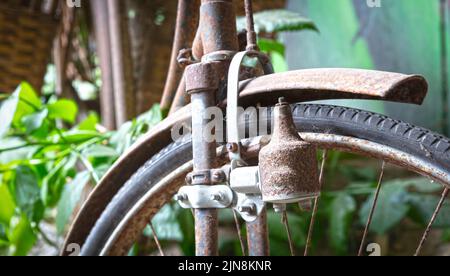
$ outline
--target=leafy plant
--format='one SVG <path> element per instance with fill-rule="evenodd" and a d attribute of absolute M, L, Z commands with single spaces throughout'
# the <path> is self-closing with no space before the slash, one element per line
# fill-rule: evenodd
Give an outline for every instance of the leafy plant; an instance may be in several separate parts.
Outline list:
<path fill-rule="evenodd" d="M 280 9 L 275 10 L 270 10 L 259 12 L 254 14 L 255 27 L 255 31 L 260 34 L 267 33 L 277 33 L 289 31 L 295 31 L 310 30 L 319 31 L 314 23 L 314 22 L 309 19 L 305 18 L 294 12 L 286 10 Z M 246 29 L 246 24 L 245 17 L 240 17 L 237 21 L 237 27 L 238 31 L 242 31 Z"/>
<path fill-rule="evenodd" d="M 101 132 L 97 130 L 98 116 L 92 114 L 75 126 L 78 108 L 74 101 L 63 99 L 58 99 L 53 96 L 47 99 L 41 99 L 28 83 L 22 83 L 11 96 L 5 98 L 0 108 L 0 116 L 2 120 L 0 127 L 0 248 L 6 249 L 10 255 L 26 255 L 40 236 L 40 222 L 44 219 L 55 219 L 58 232 L 62 234 L 85 189 L 97 183 L 117 158 L 144 133 L 163 119 L 158 106 L 134 120 L 125 124 L 117 132 Z M 52 214 L 52 209 L 57 211 L 56 219 Z"/>
<path fill-rule="evenodd" d="M 258 35 L 258 43 L 260 50 L 266 53 L 271 57 L 272 63 L 276 72 L 283 72 L 288 70 L 288 66 L 285 57 L 285 46 L 279 39 L 278 34 L 284 32 L 302 31 L 306 30 L 315 31 L 319 31 L 314 23 L 314 22 L 309 19 L 305 18 L 294 12 L 286 10 L 280 10 L 269 10 L 260 12 L 254 14 L 255 26 L 255 30 Z M 237 27 L 238 31 L 245 31 L 246 27 L 246 20 L 244 16 L 237 19 Z"/>

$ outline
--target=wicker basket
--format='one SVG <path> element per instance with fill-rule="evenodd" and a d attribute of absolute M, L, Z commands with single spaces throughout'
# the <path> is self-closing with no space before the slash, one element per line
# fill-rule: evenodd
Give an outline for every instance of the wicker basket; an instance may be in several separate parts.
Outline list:
<path fill-rule="evenodd" d="M 23 80 L 28 82 L 37 89 L 41 88 L 50 56 L 53 39 L 55 35 L 57 23 L 52 16 L 13 5 L 1 3 L 0 6 L 0 93 L 11 93 Z"/>

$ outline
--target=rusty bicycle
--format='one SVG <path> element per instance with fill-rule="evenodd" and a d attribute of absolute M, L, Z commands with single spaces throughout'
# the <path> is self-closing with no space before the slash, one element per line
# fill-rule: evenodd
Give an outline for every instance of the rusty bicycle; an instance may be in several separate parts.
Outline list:
<path fill-rule="evenodd" d="M 259 51 L 253 21 L 252 0 L 244 0 L 247 23 L 246 35 L 238 34 L 234 23 L 236 0 L 180 0 L 172 61 L 163 102 L 174 107 L 168 118 L 152 130 L 129 150 L 104 177 L 78 215 L 66 240 L 65 248 L 72 244 L 81 245 L 81 255 L 126 255 L 155 215 L 165 205 L 175 201 L 184 208 L 191 209 L 195 218 L 195 247 L 197 256 L 218 256 L 218 210 L 232 209 L 243 254 L 254 256 L 265 256 L 269 254 L 270 241 L 268 235 L 267 210 L 273 207 L 280 215 L 286 228 L 291 254 L 295 253 L 286 207 L 291 204 L 299 204 L 312 212 L 309 235 L 303 255 L 307 255 L 319 205 L 327 152 L 331 150 L 343 151 L 374 158 L 382 163 L 378 184 L 358 255 L 362 255 L 373 215 L 375 211 L 386 165 L 391 164 L 426 177 L 442 185 L 442 196 L 414 255 L 419 255 L 450 189 L 450 140 L 431 131 L 375 113 L 344 107 L 305 103 L 325 99 L 366 99 L 414 104 L 422 104 L 429 86 L 423 76 L 354 69 L 316 69 L 274 73 L 269 58 Z M 191 129 L 191 133 L 172 140 L 181 129 Z M 246 222 L 247 244 L 241 230 L 240 221 Z M 257 62 L 252 68 L 244 64 L 247 58 Z M 214 140 L 204 136 L 205 129 L 214 134 Z M 185 103 L 185 94 L 190 97 L 190 104 Z M 261 128 L 270 129 L 267 133 L 260 132 Z M 178 63 L 187 67 L 183 71 Z M 224 119 L 227 127 L 221 128 Z M 260 131 L 253 132 L 254 126 Z M 220 118 L 225 113 L 226 119 Z"/>

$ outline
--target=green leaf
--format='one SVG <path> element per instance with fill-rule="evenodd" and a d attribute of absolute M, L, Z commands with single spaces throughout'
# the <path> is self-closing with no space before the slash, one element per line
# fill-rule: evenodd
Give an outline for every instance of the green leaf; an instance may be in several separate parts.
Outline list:
<path fill-rule="evenodd" d="M 31 219 L 35 217 L 35 208 L 40 200 L 40 189 L 38 183 L 36 174 L 32 171 L 29 167 L 19 166 L 16 171 L 15 192 L 16 203 L 25 214 Z"/>
<path fill-rule="evenodd" d="M 290 31 L 294 31 L 309 30 L 318 31 L 318 30 L 314 23 L 309 19 L 305 18 L 294 12 L 286 10 L 269 10 L 260 12 L 254 14 L 255 24 L 255 30 L 258 34 L 265 33 L 276 33 Z M 242 31 L 246 29 L 246 21 L 245 17 L 240 17 L 237 21 L 237 27 L 238 31 Z"/>
<path fill-rule="evenodd" d="M 0 138 L 4 137 L 9 131 L 15 115 L 19 99 L 16 95 L 16 93 L 14 93 L 14 94 L 2 103 L 0 109 L 0 117 L 2 121 L 0 124 Z"/>
<path fill-rule="evenodd" d="M 38 111 L 41 109 L 42 105 L 41 101 L 32 87 L 28 83 L 24 82 L 16 89 L 12 97 L 16 97 L 19 99 L 16 110 L 14 115 L 13 124 L 19 126 L 23 117 Z"/>
<path fill-rule="evenodd" d="M 445 229 L 444 231 L 443 229 L 442 240 L 443 242 L 448 243 L 450 242 L 450 229 Z"/>
<path fill-rule="evenodd" d="M 380 235 L 384 234 L 400 222 L 407 214 L 409 210 L 408 199 L 408 194 L 405 188 L 401 185 L 385 185 L 381 189 L 376 209 L 374 215 L 371 227 L 371 231 Z M 374 195 L 371 195 L 363 205 L 359 214 L 361 225 L 365 225 L 367 221 L 374 199 Z"/>
<path fill-rule="evenodd" d="M 96 126 L 99 122 L 99 119 L 96 113 L 90 113 L 87 118 L 82 121 L 76 128 L 80 130 L 92 131 L 96 131 Z"/>
<path fill-rule="evenodd" d="M 329 236 L 331 245 L 337 254 L 345 254 L 348 250 L 349 232 L 351 225 L 353 216 L 356 210 L 356 203 L 354 198 L 344 193 L 340 193 L 332 202 L 330 207 L 331 211 L 329 215 L 330 219 Z"/>
<path fill-rule="evenodd" d="M 258 40 L 258 44 L 259 46 L 261 51 L 267 53 L 275 52 L 280 54 L 283 56 L 285 56 L 285 51 L 286 49 L 284 44 L 275 40 L 261 38 Z"/>
<path fill-rule="evenodd" d="M 413 216 L 420 224 L 426 225 L 430 220 L 440 200 L 440 197 L 432 195 L 409 194 L 408 198 L 408 202 L 412 205 L 412 210 Z M 434 223 L 432 227 L 439 228 L 446 228 L 450 227 L 450 202 L 445 202 Z"/>
<path fill-rule="evenodd" d="M 88 183 L 90 179 L 90 174 L 87 170 L 78 174 L 72 182 L 67 184 L 65 187 L 58 205 L 57 210 L 56 224 L 58 233 L 61 234 L 64 232 L 66 224 L 67 224 L 75 208 L 79 202 L 81 198 L 82 193 L 85 187 Z"/>
<path fill-rule="evenodd" d="M 21 100 L 25 101 L 28 103 L 29 107 L 30 105 L 36 108 L 36 109 L 40 109 L 42 106 L 41 100 L 38 96 L 38 95 L 34 89 L 30 84 L 26 82 L 22 82 L 19 87 L 19 91 Z"/>
<path fill-rule="evenodd" d="M 54 164 L 53 168 L 44 177 L 42 181 L 41 190 L 41 198 L 43 202 L 46 206 L 54 206 L 60 198 L 61 192 L 61 188 L 65 184 L 68 171 L 75 166 L 77 159 L 76 155 L 71 155 Z"/>
<path fill-rule="evenodd" d="M 424 193 L 432 193 L 437 192 L 443 190 L 442 185 L 435 183 L 428 179 L 423 177 L 417 177 L 419 178 L 401 179 L 395 180 L 388 182 L 387 183 L 387 184 L 394 185 L 399 185 L 412 190 L 415 192 Z"/>
<path fill-rule="evenodd" d="M 118 130 L 114 132 L 109 142 L 115 148 L 117 152 L 122 153 L 132 144 L 132 136 L 131 131 L 133 127 L 133 123 L 132 122 L 128 122 L 124 124 L 118 129 Z"/>
<path fill-rule="evenodd" d="M 48 105 L 49 115 L 50 118 L 55 119 L 61 119 L 67 122 L 72 124 L 75 122 L 78 111 L 78 108 L 75 102 L 71 100 L 63 99 Z"/>
<path fill-rule="evenodd" d="M 115 149 L 102 145 L 93 145 L 83 151 L 83 155 L 89 157 L 97 158 L 106 157 L 118 157 L 119 155 Z"/>
<path fill-rule="evenodd" d="M 374 181 L 376 180 L 378 171 L 375 168 L 371 167 L 362 167 L 364 168 L 359 167 L 357 168 L 353 166 L 349 165 L 343 165 L 341 164 L 338 169 L 340 173 L 344 175 L 347 179 L 351 179 L 353 181 Z"/>
<path fill-rule="evenodd" d="M 183 241 L 183 233 L 178 222 L 177 218 L 177 214 L 180 210 L 180 207 L 177 205 L 173 205 L 167 204 L 156 214 L 152 220 L 152 223 L 154 227 L 156 234 L 160 240 L 173 241 Z M 152 235 L 150 228 L 147 228 L 146 233 L 148 235 Z"/>
<path fill-rule="evenodd" d="M 73 130 L 72 130 L 67 132 L 63 133 L 64 141 L 69 143 L 73 143 L 75 144 L 83 142 L 89 140 L 93 138 L 99 137 L 102 135 L 95 131 Z M 59 142 L 63 142 L 63 141 L 60 141 L 60 137 L 56 136 Z"/>
<path fill-rule="evenodd" d="M 8 238 L 6 234 L 6 227 L 2 224 L 0 222 L 0 246 L 1 248 L 3 242 L 3 244 L 7 244 L 8 242 Z M 9 221 L 8 224 L 6 225 L 9 225 Z"/>
<path fill-rule="evenodd" d="M 4 183 L 0 182 L 0 223 L 4 224 L 9 225 L 10 221 L 14 214 L 16 205 L 7 185 Z"/>
<path fill-rule="evenodd" d="M 286 256 L 290 255 L 289 247 L 285 247 L 288 241 L 284 225 L 281 222 L 281 215 L 273 212 L 268 212 L 269 235 L 271 243 L 271 255 L 275 254 L 279 255 Z M 293 212 L 288 212 L 289 223 L 292 229 L 296 229 L 296 231 L 292 231 L 292 238 L 294 242 L 294 247 L 303 247 L 306 243 L 306 239 L 305 230 L 309 224 L 305 218 Z"/>
<path fill-rule="evenodd" d="M 287 72 L 289 70 L 287 62 L 284 56 L 276 52 L 272 52 L 274 53 L 271 53 L 271 58 L 275 73 Z"/>
<path fill-rule="evenodd" d="M 40 111 L 23 117 L 22 122 L 26 130 L 26 133 L 29 134 L 33 133 L 36 130 L 40 128 L 43 124 L 48 115 L 48 109 L 44 109 Z"/>
<path fill-rule="evenodd" d="M 28 252 L 32 249 L 37 239 L 36 235 L 33 230 L 29 220 L 25 214 L 21 215 L 23 216 L 13 218 L 10 225 L 9 229 L 10 229 L 8 236 L 9 241 L 12 245 L 11 250 L 11 255 L 16 256 L 26 256 Z"/>
<path fill-rule="evenodd" d="M 177 220 L 179 223 L 181 231 L 183 235 L 183 239 L 180 243 L 180 246 L 183 252 L 186 256 L 190 256 L 195 255 L 195 248 L 191 245 L 195 243 L 195 226 L 194 219 L 190 210 L 182 209 L 181 208 L 177 215 Z"/>
<path fill-rule="evenodd" d="M 26 160 L 31 157 L 33 153 L 37 148 L 33 146 L 31 147 L 25 147 L 7 151 L 0 153 L 0 164 L 8 164 L 15 161 L 22 160 Z M 11 149 L 17 147 L 21 147 L 26 145 L 26 142 L 19 138 L 14 137 L 8 138 L 0 139 L 0 151 L 7 149 Z"/>

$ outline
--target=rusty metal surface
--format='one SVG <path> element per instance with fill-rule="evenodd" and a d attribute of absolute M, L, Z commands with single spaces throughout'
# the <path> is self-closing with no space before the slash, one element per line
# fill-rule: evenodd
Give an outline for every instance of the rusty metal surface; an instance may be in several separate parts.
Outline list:
<path fill-rule="evenodd" d="M 227 50 L 238 51 L 238 46 L 236 24 L 230 24 L 231 22 L 235 22 L 236 18 L 234 5 L 232 0 L 202 0 L 202 4 L 200 10 L 200 35 L 203 47 L 204 54 L 206 54 L 221 50 Z"/>
<path fill-rule="evenodd" d="M 198 73 L 194 71 L 191 77 L 188 73 L 192 72 L 188 69 L 197 65 L 190 65 L 186 72 L 186 82 L 187 90 L 191 92 L 192 112 L 192 141 L 194 170 L 194 174 L 198 172 L 213 169 L 215 164 L 216 154 L 216 146 L 215 142 L 209 142 L 204 139 L 204 132 L 205 126 L 208 122 L 205 118 L 205 111 L 210 107 L 215 106 L 215 87 L 211 88 L 207 80 L 211 78 L 217 79 L 217 75 L 208 75 L 207 71 Z M 218 212 L 214 209 L 196 209 L 194 213 L 195 219 L 195 224 L 196 256 L 214 256 L 218 255 Z M 208 87 L 201 88 L 193 90 L 189 90 L 190 78 L 195 80 L 196 76 L 199 79 L 206 80 L 204 84 Z M 204 68 L 205 64 L 201 63 L 199 68 Z M 218 89 L 218 81 L 217 86 Z"/>
<path fill-rule="evenodd" d="M 219 81 L 225 77 L 226 71 L 217 68 L 227 68 L 228 61 L 214 62 L 207 62 L 203 61 L 201 64 L 189 66 L 186 71 L 186 90 L 191 94 L 192 110 L 192 124 L 193 162 L 194 172 L 213 169 L 216 162 L 216 142 L 206 141 L 203 135 L 203 131 L 209 122 L 203 117 L 207 108 L 215 106 L 217 102 L 215 92 L 217 92 L 219 87 Z M 199 32 L 203 48 L 203 54 L 207 55 L 221 51 L 238 51 L 238 46 L 236 24 L 234 24 L 236 17 L 233 2 L 232 0 L 202 0 L 200 11 L 200 15 Z M 218 211 L 215 209 L 195 209 L 195 224 L 196 256 L 214 256 L 218 255 Z"/>
<path fill-rule="evenodd" d="M 269 252 L 270 248 L 268 231 L 267 218 L 267 212 L 265 209 L 258 217 L 255 221 L 251 222 L 247 222 L 246 226 L 247 228 L 247 239 L 249 256 L 269 256 L 270 254 Z"/>
<path fill-rule="evenodd" d="M 275 74 L 264 76 L 245 82 L 241 84 L 242 89 L 241 94 L 243 104 L 247 105 L 259 95 L 259 101 L 263 104 L 267 104 L 275 102 L 280 97 L 286 97 L 289 102 L 296 102 L 331 99 L 372 99 L 417 104 L 421 104 L 426 96 L 428 88 L 428 84 L 422 76 L 414 75 L 406 75 L 395 73 L 368 70 L 350 69 L 308 69 Z"/>
<path fill-rule="evenodd" d="M 218 209 L 195 209 L 195 238 L 196 256 L 218 256 Z"/>
<path fill-rule="evenodd" d="M 180 50 L 191 47 L 196 34 L 199 17 L 199 12 L 200 0 L 179 0 L 178 7 L 177 21 L 174 39 L 174 43 L 171 56 L 171 61 L 163 94 L 161 105 L 162 110 L 169 109 L 177 91 L 177 88 L 182 77 L 183 69 L 178 64 L 177 58 Z"/>
<path fill-rule="evenodd" d="M 209 62 L 207 63 L 199 63 L 193 64 L 187 67 L 185 74 L 186 92 L 190 94 L 191 93 L 195 93 L 201 91 L 205 91 L 209 93 L 212 93 L 219 88 L 220 78 L 219 74 L 220 70 L 219 71 L 220 63 L 216 62 Z M 210 106 L 215 105 L 212 102 Z"/>
<path fill-rule="evenodd" d="M 255 26 L 253 14 L 253 0 L 246 0 L 244 1 L 247 26 L 247 43 L 246 50 L 249 51 L 259 51 L 259 48 L 257 42 L 257 35 L 255 31 Z"/>
<path fill-rule="evenodd" d="M 317 163 L 317 152 L 316 147 L 300 138 L 293 120 L 291 109 L 290 105 L 281 98 L 280 103 L 275 107 L 274 114 L 274 128 L 271 142 L 260 151 L 259 160 L 261 187 L 263 201 L 273 203 L 280 203 L 284 204 L 298 202 L 303 199 L 312 198 L 318 196 L 320 192 L 319 173 Z"/>

